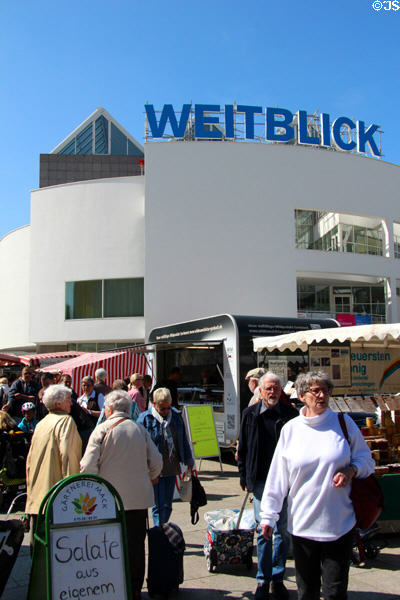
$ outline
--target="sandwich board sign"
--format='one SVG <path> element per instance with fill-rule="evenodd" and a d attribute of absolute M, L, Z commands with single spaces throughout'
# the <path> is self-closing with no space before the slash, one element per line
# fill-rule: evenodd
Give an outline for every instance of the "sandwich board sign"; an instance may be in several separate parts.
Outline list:
<path fill-rule="evenodd" d="M 184 416 L 187 424 L 187 428 L 195 459 L 199 459 L 219 456 L 221 470 L 222 472 L 222 466 L 213 410 L 212 405 L 186 405 L 184 408 Z"/>
<path fill-rule="evenodd" d="M 111 484 L 98 476 L 87 474 L 69 476 L 57 484 L 51 489 L 42 501 L 35 530 L 31 573 L 28 594 L 28 600 L 43 598 L 47 600 L 68 600 L 75 598 L 95 597 L 104 600 L 128 600 L 131 596 L 125 517 L 121 498 Z"/>

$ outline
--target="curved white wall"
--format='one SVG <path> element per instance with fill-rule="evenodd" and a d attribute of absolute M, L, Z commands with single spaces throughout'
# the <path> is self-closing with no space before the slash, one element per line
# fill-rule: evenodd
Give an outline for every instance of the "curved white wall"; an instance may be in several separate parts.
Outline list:
<path fill-rule="evenodd" d="M 0 305 L 0 348 L 5 349 L 19 347 L 28 349 L 33 345 L 29 343 L 28 329 L 29 321 L 29 291 L 30 269 L 30 238 L 31 230 L 29 226 L 25 226 L 9 233 L 0 240 L 0 264 L 1 282 Z"/>
<path fill-rule="evenodd" d="M 35 190 L 31 196 L 31 239 L 30 338 L 37 343 L 63 343 L 73 341 L 89 341 L 140 340 L 144 338 L 144 317 L 71 320 L 65 320 L 65 282 L 96 279 L 144 277 L 144 186 L 143 177 L 121 177 L 68 184 Z"/>
<path fill-rule="evenodd" d="M 296 272 L 309 273 L 368 275 L 388 277 L 394 290 L 400 269 L 400 259 L 393 259 L 393 248 L 390 258 L 295 249 L 295 208 L 328 210 L 359 215 L 383 217 L 386 221 L 389 231 L 393 231 L 393 220 L 399 218 L 400 168 L 388 163 L 351 154 L 295 146 L 275 144 L 173 141 L 146 144 L 146 237 L 153 242 L 147 245 L 145 291 L 146 331 L 162 324 L 222 313 L 286 316 L 297 316 L 296 289 Z M 165 292 L 162 304 L 153 292 L 157 287 Z M 392 322 L 399 319 L 395 305 L 391 317 Z"/>

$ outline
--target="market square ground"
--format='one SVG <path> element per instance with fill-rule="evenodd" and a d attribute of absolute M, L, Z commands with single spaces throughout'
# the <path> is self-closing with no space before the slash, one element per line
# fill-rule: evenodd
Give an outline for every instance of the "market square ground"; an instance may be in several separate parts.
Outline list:
<path fill-rule="evenodd" d="M 239 508 L 243 498 L 236 467 L 224 461 L 222 474 L 218 462 L 211 460 L 203 460 L 199 474 L 208 496 L 208 505 L 200 509 L 200 520 L 196 526 L 191 525 L 189 504 L 178 501 L 174 502 L 172 520 L 182 528 L 186 542 L 185 564 L 185 580 L 181 587 L 177 600 L 222 600 L 226 598 L 238 599 L 243 598 L 252 599 L 256 584 L 255 576 L 256 572 L 255 559 L 252 571 L 247 571 L 245 565 L 218 567 L 216 574 L 207 571 L 203 550 L 206 526 L 203 516 L 205 511 L 220 508 Z M 400 535 L 388 537 L 388 546 L 384 548 L 376 559 L 370 562 L 367 568 L 350 567 L 349 600 L 393 600 L 399 598 L 400 580 Z M 30 567 L 29 544 L 29 534 L 27 534 L 2 598 L 4 600 L 24 600 L 27 595 Z M 296 600 L 296 586 L 293 560 L 288 560 L 285 583 L 290 591 L 290 600 Z M 148 598 L 145 586 L 142 594 L 143 600 Z"/>

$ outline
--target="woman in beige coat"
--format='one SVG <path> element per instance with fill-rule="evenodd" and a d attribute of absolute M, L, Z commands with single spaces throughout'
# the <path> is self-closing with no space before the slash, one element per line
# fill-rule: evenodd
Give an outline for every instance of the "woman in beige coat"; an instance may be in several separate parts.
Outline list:
<path fill-rule="evenodd" d="M 63 385 L 51 385 L 44 391 L 43 402 L 49 412 L 37 425 L 33 435 L 27 459 L 26 473 L 27 477 L 27 494 L 26 513 L 37 516 L 43 498 L 54 484 L 66 477 L 73 474 L 79 473 L 79 463 L 81 456 L 81 440 L 74 421 L 69 414 L 71 406 L 71 390 Z"/>
<path fill-rule="evenodd" d="M 147 508 L 154 504 L 153 486 L 162 468 L 162 458 L 147 431 L 130 419 L 130 409 L 132 400 L 128 393 L 122 390 L 116 390 L 106 396 L 104 410 L 107 420 L 95 428 L 91 435 L 84 455 L 81 462 L 81 472 L 96 474 L 110 482 L 120 494 L 125 510 L 133 599 L 137 600 L 140 596 L 144 578 L 145 566 L 145 543 L 147 512 Z"/>

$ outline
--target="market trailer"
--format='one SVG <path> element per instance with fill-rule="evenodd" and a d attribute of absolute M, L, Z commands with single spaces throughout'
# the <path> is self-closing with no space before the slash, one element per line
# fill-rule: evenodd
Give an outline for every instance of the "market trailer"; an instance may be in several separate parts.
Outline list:
<path fill-rule="evenodd" d="M 224 314 L 155 328 L 149 333 L 148 344 L 154 346 L 155 363 L 154 368 L 157 382 L 166 379 L 171 369 L 178 366 L 181 370 L 180 399 L 181 404 L 209 404 L 213 405 L 218 438 L 221 447 L 230 447 L 234 445 L 239 433 L 241 411 L 247 406 L 250 396 L 245 377 L 247 371 L 257 366 L 257 356 L 253 349 L 253 338 L 264 335 L 272 336 L 313 329 L 338 327 L 338 323 L 332 319 L 308 319 L 263 317 Z"/>

